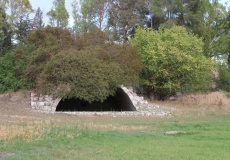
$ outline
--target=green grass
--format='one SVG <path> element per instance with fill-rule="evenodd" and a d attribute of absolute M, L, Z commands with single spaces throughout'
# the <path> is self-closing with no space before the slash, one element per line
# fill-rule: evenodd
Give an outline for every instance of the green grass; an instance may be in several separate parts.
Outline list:
<path fill-rule="evenodd" d="M 206 117 L 193 117 L 157 119 L 155 118 L 106 118 L 102 117 L 96 118 L 88 118 L 77 122 L 58 124 L 46 125 L 47 132 L 43 136 L 29 140 L 22 138 L 17 138 L 11 141 L 0 141 L 0 159 L 13 160 L 60 160 L 64 159 L 67 160 L 120 160 L 186 160 L 225 160 L 230 159 L 230 115 L 210 115 Z M 172 130 L 184 132 L 176 135 L 164 135 L 165 131 L 174 131 Z M 124 130 L 120 130 L 119 126 L 128 127 Z M 96 127 L 88 127 L 89 122 Z M 103 131 L 99 126 L 106 126 Z M 52 126 L 52 130 L 48 130 L 48 126 Z"/>

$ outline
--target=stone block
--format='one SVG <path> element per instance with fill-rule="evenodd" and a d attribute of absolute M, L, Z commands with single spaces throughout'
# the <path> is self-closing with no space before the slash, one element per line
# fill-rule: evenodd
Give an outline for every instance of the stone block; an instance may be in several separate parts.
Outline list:
<path fill-rule="evenodd" d="M 40 110 L 40 106 L 38 105 L 36 105 L 35 108 L 36 110 Z"/>
<path fill-rule="evenodd" d="M 36 102 L 31 102 L 31 106 L 34 110 L 36 108 L 37 104 Z"/>
<path fill-rule="evenodd" d="M 38 97 L 31 97 L 31 100 L 34 101 L 38 101 Z"/>
<path fill-rule="evenodd" d="M 52 97 L 46 96 L 44 98 L 45 101 L 50 102 L 53 100 Z"/>
<path fill-rule="evenodd" d="M 37 94 L 33 92 L 31 93 L 31 97 L 37 96 Z"/>
<path fill-rule="evenodd" d="M 51 112 L 52 110 L 53 109 L 49 106 L 47 106 L 47 111 Z"/>
<path fill-rule="evenodd" d="M 43 106 L 42 109 L 43 111 L 47 111 L 48 110 L 48 106 Z"/>
<path fill-rule="evenodd" d="M 38 105 L 42 107 L 43 106 L 45 105 L 45 102 L 39 102 Z"/>
<path fill-rule="evenodd" d="M 47 106 L 51 106 L 51 103 L 49 102 L 44 102 L 44 105 Z"/>

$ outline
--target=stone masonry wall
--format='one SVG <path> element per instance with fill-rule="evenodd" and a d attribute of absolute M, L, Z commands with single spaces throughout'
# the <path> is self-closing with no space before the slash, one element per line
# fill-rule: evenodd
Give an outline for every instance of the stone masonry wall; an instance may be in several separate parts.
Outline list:
<path fill-rule="evenodd" d="M 65 113 L 69 114 L 86 115 L 93 114 L 101 115 L 105 115 L 120 116 L 129 116 L 127 115 L 134 116 L 155 116 L 162 117 L 170 115 L 173 110 L 171 109 L 169 110 L 168 108 L 149 103 L 144 98 L 139 96 L 134 92 L 132 88 L 129 88 L 122 86 L 121 87 L 123 90 L 129 97 L 133 104 L 136 109 L 136 111 L 132 112 L 105 112 L 99 113 L 79 112 L 69 112 L 71 113 L 65 112 Z M 61 99 L 56 99 L 51 96 L 47 95 L 43 95 L 35 93 L 31 93 L 31 107 L 35 110 L 46 112 L 54 113 L 56 110 L 56 108 Z"/>
<path fill-rule="evenodd" d="M 44 95 L 32 92 L 31 95 L 31 105 L 32 109 L 39 110 L 39 111 L 54 112 L 56 111 L 56 108 L 58 104 L 61 99 L 55 99 L 51 96 L 47 95 Z"/>

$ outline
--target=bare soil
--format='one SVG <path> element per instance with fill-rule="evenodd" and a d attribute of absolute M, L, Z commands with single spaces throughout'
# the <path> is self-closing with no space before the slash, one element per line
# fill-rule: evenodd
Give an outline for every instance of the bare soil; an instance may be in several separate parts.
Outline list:
<path fill-rule="evenodd" d="M 26 123 L 45 122 L 54 121 L 58 121 L 69 120 L 74 119 L 67 115 L 47 113 L 42 113 L 38 111 L 32 109 L 30 105 L 30 94 L 29 92 L 25 93 L 17 92 L 18 93 L 4 94 L 0 95 L 0 125 L 13 124 Z"/>

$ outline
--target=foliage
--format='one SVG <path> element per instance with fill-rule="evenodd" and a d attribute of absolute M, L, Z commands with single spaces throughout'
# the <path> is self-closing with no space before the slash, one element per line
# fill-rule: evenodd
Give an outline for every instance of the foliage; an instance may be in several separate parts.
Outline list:
<path fill-rule="evenodd" d="M 73 9 L 74 27 L 75 32 L 80 33 L 78 32 L 83 33 L 81 32 L 85 33 L 88 32 L 89 28 L 94 26 L 95 24 L 95 16 L 96 18 L 94 7 L 94 1 L 92 0 L 81 0 L 78 2 L 75 0 L 74 0 L 72 4 Z"/>
<path fill-rule="evenodd" d="M 35 29 L 44 28 L 43 17 L 43 13 L 40 8 L 41 7 L 38 7 L 35 14 L 33 21 L 33 25 Z"/>
<path fill-rule="evenodd" d="M 5 8 L 8 9 L 9 14 L 8 15 L 9 22 L 10 26 L 10 28 L 14 30 L 15 28 L 14 29 L 15 24 L 20 17 L 24 17 L 28 16 L 29 13 L 33 12 L 33 10 L 29 0 L 3 0 L 4 5 L 5 3 Z"/>
<path fill-rule="evenodd" d="M 174 25 L 185 26 L 188 30 L 196 35 L 203 38 L 204 45 L 203 48 L 204 52 L 202 53 L 207 57 L 218 57 L 220 54 L 216 49 L 221 42 L 219 42 L 226 33 L 229 34 L 229 29 L 226 29 L 226 24 L 228 15 L 225 7 L 217 1 L 205 1 L 195 0 L 197 1 L 191 0 L 182 1 L 174 0 L 171 1 L 165 0 L 160 1 L 156 0 L 151 0 L 148 5 L 149 11 L 149 16 L 151 17 L 147 25 L 153 29 L 157 29 L 161 26 L 168 28 L 172 27 Z M 227 54 L 225 52 L 221 52 L 221 55 Z"/>
<path fill-rule="evenodd" d="M 105 33 L 96 28 L 89 29 L 89 32 L 75 37 L 66 29 L 47 27 L 48 28 L 39 29 L 29 35 L 26 42 L 34 47 L 28 58 L 29 62 L 26 70 L 26 74 L 28 78 L 38 90 L 45 94 L 52 94 L 59 97 L 65 97 L 67 98 L 76 97 L 90 102 L 95 101 L 104 101 L 109 95 L 113 95 L 118 87 L 123 84 L 132 85 L 138 80 L 138 76 L 141 69 L 141 64 L 135 50 L 130 45 L 118 45 L 111 42 Z"/>
<path fill-rule="evenodd" d="M 85 100 L 89 102 L 98 101 L 103 101 L 110 95 L 114 95 L 117 89 L 122 82 L 123 76 L 124 75 L 121 67 L 117 63 L 111 62 L 109 63 L 105 61 L 98 59 L 97 56 L 99 50 L 86 49 L 78 51 L 74 50 L 70 50 L 64 51 L 52 57 L 48 63 L 45 66 L 39 78 L 39 88 L 43 88 L 46 90 L 45 93 L 50 93 L 59 97 L 71 98 L 74 97 Z"/>
<path fill-rule="evenodd" d="M 7 19 L 6 14 L 4 8 L 0 7 L 0 56 L 4 55 L 6 51 L 10 49 L 11 47 L 11 31 L 9 30 L 9 26 L 7 22 Z"/>
<path fill-rule="evenodd" d="M 67 48 L 70 48 L 74 40 L 70 33 L 67 29 L 64 29 L 56 27 L 56 28 L 51 27 L 48 27 L 44 28 L 38 29 L 30 34 L 27 38 L 27 43 L 34 46 L 34 48 L 28 58 L 28 67 L 26 71 L 26 74 L 30 81 L 35 82 L 37 77 L 42 71 L 44 67 L 44 66 L 49 60 L 52 56 L 58 53 Z"/>
<path fill-rule="evenodd" d="M 78 33 L 84 32 L 84 33 L 88 32 L 91 27 L 95 27 L 96 26 L 102 30 L 103 30 L 106 28 L 107 24 L 107 18 L 108 14 L 109 4 L 108 0 L 79 0 L 81 1 L 74 0 L 72 4 L 73 12 L 72 10 L 74 21 L 74 23 L 73 30 Z"/>
<path fill-rule="evenodd" d="M 161 96 L 157 98 L 164 99 L 172 93 L 188 88 L 193 89 L 198 87 L 209 87 L 211 81 L 211 76 L 213 65 L 210 59 L 205 58 L 202 54 L 203 52 L 202 48 L 203 46 L 202 40 L 198 38 L 192 34 L 188 34 L 185 28 L 181 27 L 174 27 L 170 29 L 165 29 L 161 28 L 158 32 L 150 29 L 145 30 L 143 29 L 138 29 L 135 35 L 134 39 L 132 39 L 131 43 L 137 50 L 144 65 L 144 70 L 141 75 L 141 82 L 149 91 L 154 92 L 157 96 Z"/>
<path fill-rule="evenodd" d="M 65 6 L 65 0 L 54 0 L 53 3 L 53 8 L 46 14 L 49 16 L 50 20 L 49 22 L 51 26 L 56 27 L 67 27 L 68 24 L 69 14 L 66 9 Z"/>
<path fill-rule="evenodd" d="M 130 31 L 138 25 L 140 25 L 142 21 L 142 19 L 144 15 L 140 14 L 144 7 L 144 2 L 141 0 L 125 0 L 127 1 L 121 0 L 110 0 L 110 3 L 111 7 L 109 11 L 109 18 L 108 23 L 110 26 L 115 28 L 115 32 L 117 30 L 121 32 L 118 34 L 122 35 L 122 37 L 123 43 L 127 42 L 129 34 Z"/>
<path fill-rule="evenodd" d="M 33 29 L 33 24 L 31 20 L 30 20 L 28 16 L 26 18 L 24 17 L 20 17 L 16 23 L 15 24 L 15 32 L 14 30 L 15 36 L 15 40 L 17 40 L 17 44 L 18 43 L 24 40 Z"/>
<path fill-rule="evenodd" d="M 20 45 L 11 51 L 6 53 L 4 56 L 0 57 L 0 93 L 2 93 L 8 91 L 17 91 L 17 90 L 30 88 L 31 84 L 27 81 L 27 79 L 24 75 L 23 71 L 24 71 L 27 65 L 27 56 L 26 56 L 29 52 L 31 46 L 25 45 Z"/>
<path fill-rule="evenodd" d="M 217 82 L 217 87 L 222 90 L 229 92 L 230 92 L 230 70 L 229 65 L 221 65 L 223 66 L 219 66 L 219 74 Z"/>

